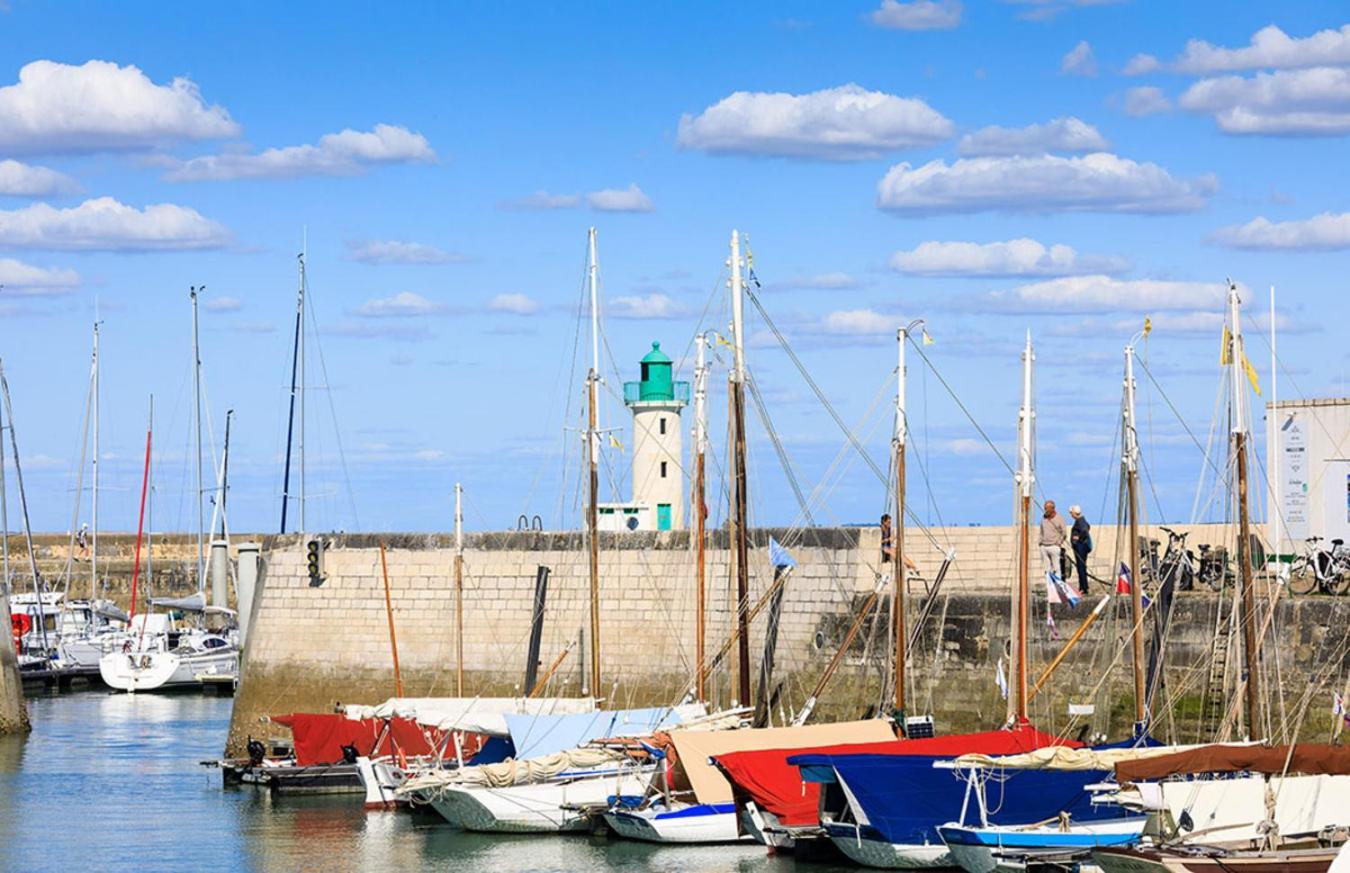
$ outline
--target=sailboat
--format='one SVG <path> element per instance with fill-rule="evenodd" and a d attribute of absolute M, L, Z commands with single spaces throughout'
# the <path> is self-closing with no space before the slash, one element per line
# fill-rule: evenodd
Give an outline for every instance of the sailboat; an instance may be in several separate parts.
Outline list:
<path fill-rule="evenodd" d="M 148 612 L 135 616 L 121 645 L 100 657 L 99 668 L 101 678 L 111 689 L 129 692 L 212 686 L 231 690 L 238 677 L 239 657 L 237 637 L 233 630 L 214 631 L 207 628 L 205 619 L 208 614 L 227 615 L 231 612 L 219 605 L 210 605 L 206 598 L 205 519 L 202 503 L 203 491 L 202 463 L 203 437 L 202 421 L 201 360 L 198 325 L 198 301 L 201 288 L 191 289 L 193 343 L 194 427 L 197 445 L 196 486 L 198 525 L 197 592 L 184 598 L 151 598 L 150 606 L 167 612 Z M 217 498 L 217 510 L 224 509 Z"/>

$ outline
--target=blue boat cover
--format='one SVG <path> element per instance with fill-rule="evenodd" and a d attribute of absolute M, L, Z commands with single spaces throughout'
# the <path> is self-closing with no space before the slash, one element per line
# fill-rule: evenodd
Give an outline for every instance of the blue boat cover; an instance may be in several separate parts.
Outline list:
<path fill-rule="evenodd" d="M 680 723 L 680 713 L 669 707 L 555 715 L 505 714 L 505 718 L 518 760 L 545 756 L 572 749 L 595 739 L 614 737 L 635 737 L 648 735 L 661 728 Z"/>
<path fill-rule="evenodd" d="M 941 843 L 938 826 L 959 820 L 967 782 L 961 771 L 933 767 L 933 763 L 950 757 L 908 756 L 869 754 L 807 754 L 790 757 L 787 762 L 800 768 L 804 782 L 844 782 L 870 824 L 864 829 L 864 836 L 896 845 Z M 1044 820 L 1066 811 L 1076 822 L 1120 817 L 1120 809 L 1107 805 L 1094 806 L 1084 786 L 1111 777 L 1108 771 L 995 770 L 985 787 L 990 824 L 1021 825 Z M 1096 748 L 1155 744 L 1151 738 Z"/>

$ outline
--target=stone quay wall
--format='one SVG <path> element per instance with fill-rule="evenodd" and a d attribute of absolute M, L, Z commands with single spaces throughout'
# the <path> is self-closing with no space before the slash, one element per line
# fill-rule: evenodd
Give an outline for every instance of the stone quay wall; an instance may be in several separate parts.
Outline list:
<path fill-rule="evenodd" d="M 247 737 L 279 733 L 261 718 L 293 711 L 331 711 L 337 702 L 378 702 L 396 693 L 379 544 L 384 542 L 404 696 L 454 695 L 456 679 L 455 601 L 452 539 L 446 534 L 332 535 L 322 585 L 312 587 L 304 571 L 303 544 L 294 536 L 263 538 L 264 564 L 227 751 L 238 755 Z M 955 556 L 910 662 L 911 712 L 935 714 L 941 731 L 996 726 L 1006 711 L 993 676 L 1011 629 L 1008 593 L 1015 570 L 1015 530 L 1010 527 L 907 529 L 906 550 L 917 561 L 920 578 L 909 580 L 909 615 L 916 616 L 948 548 Z M 585 543 L 576 532 L 509 532 L 466 535 L 463 601 L 465 694 L 521 694 L 537 566 L 551 568 L 538 672 L 568 650 L 546 691 L 553 696 L 582 694 L 588 662 L 589 582 Z M 588 689 L 614 706 L 661 704 L 679 699 L 692 685 L 695 659 L 695 556 L 687 531 L 601 535 L 601 689 Z M 874 527 L 752 532 L 751 603 L 756 602 L 772 580 L 766 549 L 770 535 L 785 543 L 797 561 L 784 592 L 774 679 L 781 684 L 777 718 L 802 703 L 879 581 L 889 582 L 890 565 L 879 562 L 880 534 Z M 1094 703 L 1090 729 L 1114 735 L 1128 733 L 1131 718 L 1128 602 L 1118 597 L 1034 702 L 1033 715 L 1044 729 L 1069 728 L 1068 703 Z M 1342 680 L 1345 668 L 1350 600 L 1313 597 L 1282 601 L 1266 652 L 1295 705 L 1311 684 Z M 1178 738 L 1202 709 L 1216 622 L 1231 611 L 1231 596 L 1196 591 L 1180 596 L 1166 654 L 1166 695 Z M 817 707 L 817 719 L 856 717 L 881 702 L 888 643 L 890 601 L 883 584 L 881 596 Z M 1116 530 L 1104 525 L 1094 528 L 1093 598 L 1076 609 L 1053 607 L 1059 640 L 1047 628 L 1043 577 L 1033 548 L 1033 618 L 1030 642 L 1033 679 L 1114 582 Z M 729 637 L 734 599 L 726 531 L 710 532 L 707 554 L 707 649 L 711 656 Z M 735 696 L 735 650 L 710 678 L 712 702 L 727 706 Z M 766 622 L 761 614 L 751 628 L 752 677 L 757 677 Z M 1194 528 L 1190 544 L 1223 542 L 1221 528 Z"/>

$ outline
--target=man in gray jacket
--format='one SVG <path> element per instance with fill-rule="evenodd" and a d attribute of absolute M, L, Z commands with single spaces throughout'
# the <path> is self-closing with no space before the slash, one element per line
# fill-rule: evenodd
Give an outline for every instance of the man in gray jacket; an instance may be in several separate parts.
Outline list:
<path fill-rule="evenodd" d="M 1046 572 L 1060 573 L 1060 558 L 1062 549 L 1068 537 L 1068 528 L 1062 516 L 1057 513 L 1054 501 L 1048 499 L 1044 505 L 1043 517 L 1040 522 L 1039 545 Z"/>

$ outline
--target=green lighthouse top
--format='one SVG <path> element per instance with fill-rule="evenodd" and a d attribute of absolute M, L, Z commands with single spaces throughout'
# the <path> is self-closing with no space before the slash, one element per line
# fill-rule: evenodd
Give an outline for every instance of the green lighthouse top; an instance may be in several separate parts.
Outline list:
<path fill-rule="evenodd" d="M 673 363 L 670 357 L 661 350 L 659 342 L 654 341 L 650 351 L 640 360 L 640 382 L 625 382 L 624 387 L 624 399 L 627 404 L 647 402 L 687 403 L 689 398 L 689 386 L 687 382 L 673 382 Z"/>

